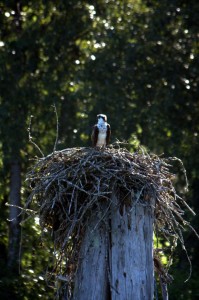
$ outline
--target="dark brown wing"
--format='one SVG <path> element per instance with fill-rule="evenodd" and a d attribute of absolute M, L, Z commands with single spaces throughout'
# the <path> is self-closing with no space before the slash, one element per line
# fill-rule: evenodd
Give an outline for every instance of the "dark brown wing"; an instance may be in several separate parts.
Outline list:
<path fill-rule="evenodd" d="M 95 126 L 94 124 L 91 136 L 92 143 L 93 147 L 95 147 L 97 142 L 99 130 L 96 124 Z"/>
<path fill-rule="evenodd" d="M 111 133 L 111 128 L 109 124 L 107 124 L 107 131 L 106 144 L 107 146 L 109 144 Z"/>

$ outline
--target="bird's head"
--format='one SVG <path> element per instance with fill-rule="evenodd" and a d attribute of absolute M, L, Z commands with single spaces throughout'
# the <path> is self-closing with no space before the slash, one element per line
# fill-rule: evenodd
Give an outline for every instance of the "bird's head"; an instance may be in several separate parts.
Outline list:
<path fill-rule="evenodd" d="M 107 122 L 107 116 L 103 114 L 98 114 L 97 117 L 98 122 L 102 120 L 102 121 Z"/>

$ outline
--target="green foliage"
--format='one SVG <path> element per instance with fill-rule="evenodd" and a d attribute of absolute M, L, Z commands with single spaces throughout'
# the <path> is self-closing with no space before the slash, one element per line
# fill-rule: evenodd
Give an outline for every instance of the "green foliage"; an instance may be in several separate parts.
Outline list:
<path fill-rule="evenodd" d="M 56 137 L 56 117 L 52 105 L 56 103 L 59 119 L 59 136 L 57 148 L 90 145 L 90 132 L 98 112 L 106 113 L 112 128 L 112 140 L 129 140 L 133 150 L 140 144 L 158 154 L 165 153 L 166 156 L 176 156 L 182 159 L 185 165 L 190 183 L 189 199 L 192 207 L 198 212 L 199 149 L 198 136 L 199 132 L 198 71 L 199 44 L 197 40 L 199 4 L 197 0 L 189 2 L 184 0 L 169 1 L 145 0 L 48 1 L 39 0 L 22 2 L 10 0 L 0 2 L 0 113 L 1 167 L 0 224 L 1 282 L 9 291 L 11 299 L 36 299 L 35 290 L 45 299 L 53 298 L 53 293 L 39 277 L 44 275 L 49 258 L 53 253 L 39 247 L 37 242 L 38 230 L 32 228 L 33 224 L 29 224 L 23 228 L 24 238 L 22 256 L 22 272 L 19 278 L 12 278 L 6 267 L 6 252 L 8 244 L 8 208 L 4 205 L 8 201 L 9 189 L 9 163 L 14 158 L 20 158 L 23 179 L 31 163 L 29 159 L 41 154 L 28 141 L 28 128 L 31 115 L 33 115 L 31 130 L 33 141 L 37 143 L 46 155 L 53 150 Z M 198 243 L 193 235 L 186 231 L 184 238 L 193 263 L 193 275 L 183 290 L 179 287 L 183 280 L 181 275 L 188 266 L 183 255 L 176 259 L 174 270 L 175 281 L 170 288 L 170 298 L 193 299 L 199 292 L 196 282 L 199 275 L 196 267 L 198 259 Z M 23 185 L 21 198 L 23 203 L 28 195 L 27 186 Z M 197 228 L 199 223 L 195 217 L 193 224 Z M 182 189 L 181 175 L 177 185 Z M 3 299 L 6 294 L 0 294 Z"/>
<path fill-rule="evenodd" d="M 22 226 L 22 234 L 21 249 L 19 249 L 19 254 L 22 258 L 21 262 L 21 266 L 19 266 L 20 274 L 17 278 L 15 274 L 10 273 L 6 266 L 6 262 L 5 258 L 1 260 L 0 277 L 0 297 L 3 299 L 30 299 L 34 296 L 34 299 L 53 299 L 54 292 L 54 286 L 47 286 L 47 280 L 46 273 L 47 269 L 52 272 L 52 260 L 51 256 L 53 252 L 52 246 L 46 237 L 44 245 L 40 236 L 40 230 L 39 226 L 35 222 L 34 217 Z M 6 254 L 1 251 L 2 258 Z M 2 244 L 2 237 L 1 242 Z"/>

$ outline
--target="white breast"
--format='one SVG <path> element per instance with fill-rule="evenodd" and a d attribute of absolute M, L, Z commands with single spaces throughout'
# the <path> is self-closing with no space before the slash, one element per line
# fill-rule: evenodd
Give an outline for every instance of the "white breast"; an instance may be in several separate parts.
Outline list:
<path fill-rule="evenodd" d="M 98 139 L 96 145 L 97 147 L 101 147 L 106 146 L 106 132 L 99 132 L 98 137 Z"/>
<path fill-rule="evenodd" d="M 99 119 L 97 126 L 99 130 L 98 137 L 96 145 L 97 147 L 101 147 L 106 146 L 106 142 L 107 130 L 107 123 L 105 122 L 101 119 Z"/>

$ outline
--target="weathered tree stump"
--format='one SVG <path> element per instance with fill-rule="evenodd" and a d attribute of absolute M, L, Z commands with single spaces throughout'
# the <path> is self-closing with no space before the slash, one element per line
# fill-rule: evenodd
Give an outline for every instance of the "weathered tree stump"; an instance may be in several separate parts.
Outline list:
<path fill-rule="evenodd" d="M 99 223 L 99 216 L 93 216 L 89 223 L 82 243 L 75 285 L 74 296 L 74 300 L 106 300 L 110 299 L 115 300 L 133 299 L 136 300 L 153 299 L 154 274 L 153 267 L 153 210 L 152 205 L 134 204 L 128 207 L 125 206 L 121 207 L 121 202 L 118 196 L 113 193 L 112 198 L 112 204 L 110 208 L 110 213 L 107 217 L 109 221 Z"/>
<path fill-rule="evenodd" d="M 108 289 L 107 263 L 107 238 L 106 229 L 103 223 L 98 226 L 97 225 L 99 222 L 99 216 L 97 215 L 92 216 L 88 225 L 87 226 L 84 237 L 81 247 L 77 272 L 76 277 L 73 300 L 85 300 L 94 299 L 96 300 L 107 299 Z"/>
<path fill-rule="evenodd" d="M 116 195 L 112 195 L 113 203 L 111 211 L 111 244 L 109 249 L 110 257 L 111 289 L 111 300 L 129 299 L 140 300 L 146 299 L 149 300 L 153 299 L 154 274 L 153 267 L 153 209 L 150 204 L 148 207 L 141 204 L 132 204 L 132 207 L 123 207 L 122 214 L 118 208 L 118 204 L 120 201 Z"/>

